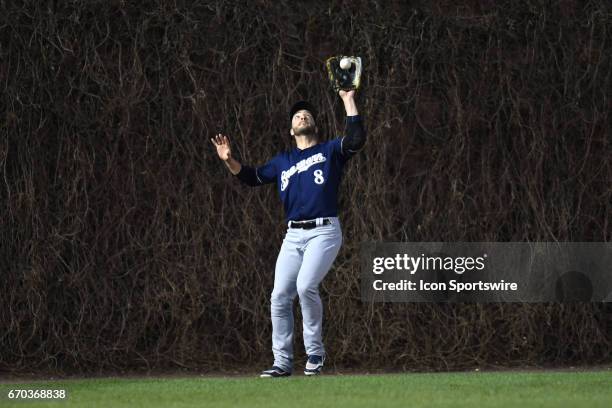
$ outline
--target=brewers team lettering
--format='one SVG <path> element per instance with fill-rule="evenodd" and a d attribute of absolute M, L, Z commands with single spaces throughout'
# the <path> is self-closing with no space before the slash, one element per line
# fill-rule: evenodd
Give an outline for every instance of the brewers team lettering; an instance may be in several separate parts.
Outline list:
<path fill-rule="evenodd" d="M 326 157 L 321 153 L 318 153 L 308 158 L 302 160 L 297 163 L 281 173 L 281 191 L 285 190 L 289 183 L 289 180 L 294 174 L 303 172 L 307 170 L 312 166 L 316 164 L 321 163 L 326 161 Z M 322 179 L 321 181 L 316 184 L 322 184 Z"/>

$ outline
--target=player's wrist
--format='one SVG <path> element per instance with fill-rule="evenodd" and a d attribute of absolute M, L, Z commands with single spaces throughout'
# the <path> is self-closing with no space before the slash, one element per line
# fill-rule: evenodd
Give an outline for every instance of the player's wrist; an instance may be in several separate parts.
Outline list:
<path fill-rule="evenodd" d="M 355 100 L 354 96 L 346 96 L 341 98 L 345 106 L 351 105 L 355 105 Z"/>
<path fill-rule="evenodd" d="M 340 97 L 344 103 L 349 103 L 353 101 L 354 101 L 355 98 L 354 93 L 348 93 L 344 95 L 340 95 Z"/>

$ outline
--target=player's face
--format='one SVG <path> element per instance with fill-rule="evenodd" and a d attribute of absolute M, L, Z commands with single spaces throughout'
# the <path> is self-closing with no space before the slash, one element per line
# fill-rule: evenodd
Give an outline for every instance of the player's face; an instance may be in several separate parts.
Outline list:
<path fill-rule="evenodd" d="M 309 111 L 305 110 L 300 110 L 293 115 L 292 122 L 292 126 L 293 134 L 297 136 L 304 135 L 310 135 L 315 133 L 316 126 L 314 119 L 312 115 Z"/>

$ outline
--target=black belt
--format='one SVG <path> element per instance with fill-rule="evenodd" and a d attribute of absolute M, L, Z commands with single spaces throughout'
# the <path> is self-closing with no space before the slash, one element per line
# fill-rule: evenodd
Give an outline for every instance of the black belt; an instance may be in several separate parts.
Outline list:
<path fill-rule="evenodd" d="M 290 228 L 312 229 L 317 227 L 316 222 L 316 220 L 312 220 L 308 221 L 290 221 L 289 224 L 289 228 Z M 332 224 L 331 220 L 327 218 L 326 218 L 322 220 L 322 225 L 328 225 Z"/>

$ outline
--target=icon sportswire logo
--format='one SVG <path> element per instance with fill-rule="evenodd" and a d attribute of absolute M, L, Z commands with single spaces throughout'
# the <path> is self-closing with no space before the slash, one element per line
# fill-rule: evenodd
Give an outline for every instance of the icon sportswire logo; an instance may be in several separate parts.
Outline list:
<path fill-rule="evenodd" d="M 318 153 L 305 159 L 300 161 L 286 170 L 281 172 L 281 191 L 283 191 L 287 188 L 290 179 L 294 174 L 303 172 L 307 170 L 312 166 L 316 164 L 321 163 L 326 161 L 326 157 L 322 153 Z"/>

